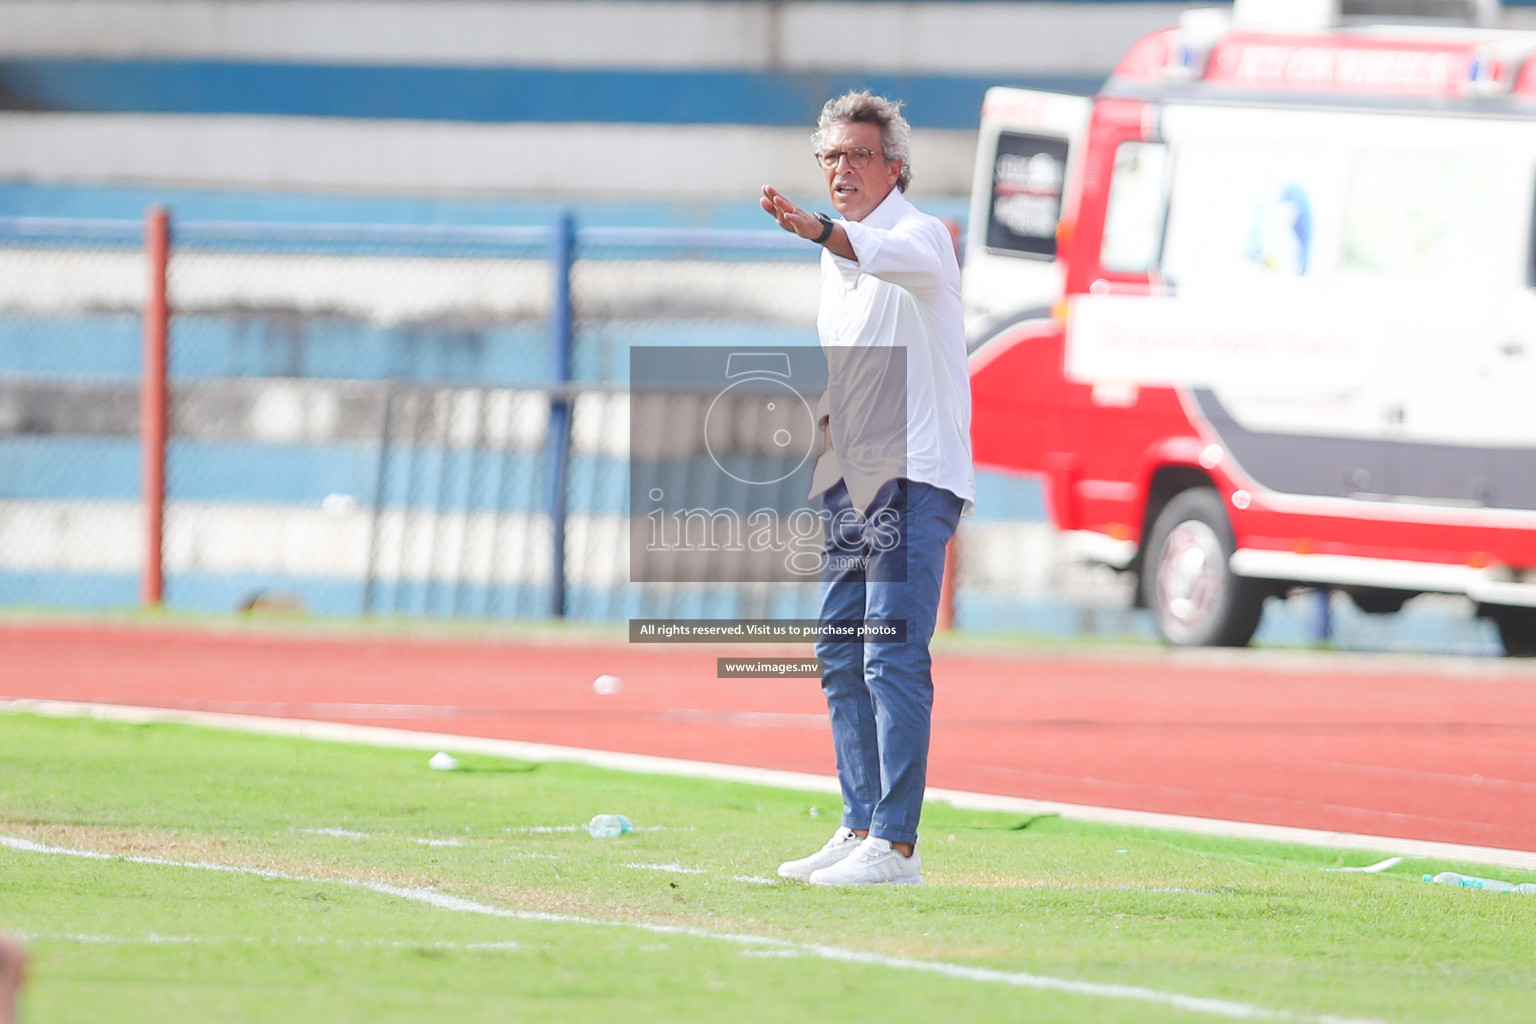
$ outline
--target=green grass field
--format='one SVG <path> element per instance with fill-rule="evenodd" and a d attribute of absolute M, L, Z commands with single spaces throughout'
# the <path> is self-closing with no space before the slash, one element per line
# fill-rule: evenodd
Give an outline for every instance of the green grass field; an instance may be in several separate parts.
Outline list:
<path fill-rule="evenodd" d="M 1325 867 L 1372 862 L 1370 855 L 971 812 L 930 803 L 924 821 L 925 886 L 832 891 L 772 880 L 778 861 L 815 849 L 837 824 L 827 798 L 752 786 L 469 757 L 458 772 L 431 772 L 425 754 L 160 725 L 138 726 L 0 715 L 0 929 L 25 936 L 35 963 L 23 1010 L 25 1022 L 338 1021 L 372 1022 L 802 1020 L 838 1013 L 901 1021 L 1025 1019 L 1042 1022 L 1269 1020 L 1531 1021 L 1536 1011 L 1536 898 L 1422 884 L 1421 874 L 1458 866 L 1411 860 L 1381 875 L 1326 873 Z M 627 813 L 638 832 L 597 841 L 576 826 L 601 810 Z M 1532 881 L 1520 872 L 1463 867 L 1466 872 Z"/>

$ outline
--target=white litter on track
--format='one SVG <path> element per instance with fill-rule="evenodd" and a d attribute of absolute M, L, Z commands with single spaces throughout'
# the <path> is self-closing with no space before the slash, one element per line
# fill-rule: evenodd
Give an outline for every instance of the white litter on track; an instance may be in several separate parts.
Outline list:
<path fill-rule="evenodd" d="M 1193 996 L 1132 985 L 1101 983 L 903 957 L 741 933 L 717 932 L 697 927 L 594 918 L 499 907 L 425 887 L 408 887 L 361 879 L 299 875 L 264 868 L 113 853 L 56 846 L 18 837 L 0 835 L 0 846 L 19 852 L 244 875 L 263 879 L 348 886 L 449 911 L 512 920 L 630 930 L 732 944 L 758 952 L 773 951 L 892 970 L 1099 998 L 1161 1005 L 1234 1020 L 1294 1022 L 1298 1024 L 1382 1024 L 1357 1018 L 1293 1013 L 1230 1000 Z"/>

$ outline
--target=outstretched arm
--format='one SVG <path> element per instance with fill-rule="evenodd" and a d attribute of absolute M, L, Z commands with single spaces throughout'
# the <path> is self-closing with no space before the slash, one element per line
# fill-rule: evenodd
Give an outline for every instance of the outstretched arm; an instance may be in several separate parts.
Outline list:
<path fill-rule="evenodd" d="M 772 186 L 764 185 L 759 205 L 772 216 L 781 228 L 809 240 L 815 240 L 823 230 L 823 224 L 815 215 L 800 208 Z M 833 229 L 824 246 L 836 255 L 857 262 L 857 257 L 840 222 L 833 220 Z"/>

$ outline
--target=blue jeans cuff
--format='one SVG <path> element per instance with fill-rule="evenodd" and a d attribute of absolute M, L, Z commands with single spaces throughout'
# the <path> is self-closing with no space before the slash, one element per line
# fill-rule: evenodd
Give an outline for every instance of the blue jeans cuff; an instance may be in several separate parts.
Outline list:
<path fill-rule="evenodd" d="M 889 830 L 879 827 L 871 827 L 869 833 L 873 837 L 884 839 L 892 843 L 901 843 L 915 845 L 918 837 L 916 831 L 903 831 Z"/>

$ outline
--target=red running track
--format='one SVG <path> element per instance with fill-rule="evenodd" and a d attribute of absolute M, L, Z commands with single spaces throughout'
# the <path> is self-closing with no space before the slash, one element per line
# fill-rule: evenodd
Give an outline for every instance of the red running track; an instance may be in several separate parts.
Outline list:
<path fill-rule="evenodd" d="M 1091 805 L 1536 851 L 1536 666 L 1485 659 L 1329 655 L 1319 653 L 1142 651 L 1130 654 L 936 654 L 936 694 L 929 782 L 934 786 Z M 768 653 L 763 649 L 494 642 L 135 628 L 0 626 L 0 698 L 42 698 L 323 720 L 510 739 L 826 774 L 833 773 L 830 737 L 816 680 L 717 680 L 716 657 Z M 591 684 L 600 673 L 624 678 L 620 693 L 600 697 Z"/>

